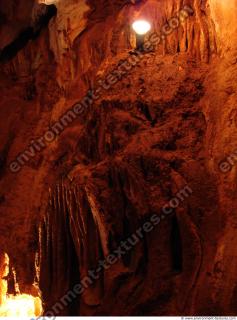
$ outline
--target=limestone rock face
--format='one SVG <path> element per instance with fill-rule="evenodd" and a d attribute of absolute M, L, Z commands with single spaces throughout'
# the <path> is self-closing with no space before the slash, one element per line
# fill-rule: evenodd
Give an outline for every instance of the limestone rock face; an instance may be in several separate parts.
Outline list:
<path fill-rule="evenodd" d="M 183 0 L 105 1 L 99 0 L 20 1 L 2 0 L 0 6 L 0 87 L 2 97 L 0 103 L 0 244 L 2 252 L 7 252 L 14 266 L 21 292 L 34 295 L 41 294 L 45 311 L 59 315 L 236 315 L 237 243 L 236 228 L 236 97 L 237 60 L 236 27 L 237 1 L 199 0 Z M 136 19 L 149 19 L 153 30 L 163 35 L 168 21 L 176 16 L 184 6 L 191 8 L 190 14 L 168 33 L 155 49 L 141 54 L 135 52 L 135 38 L 130 24 Z M 126 252 L 108 267 L 98 265 L 119 249 Z M 67 112 L 76 103 L 87 104 L 76 118 Z M 57 125 L 60 134 L 55 138 L 50 130 Z M 88 90 L 99 89 L 97 97 L 92 92 L 85 98 Z M 82 288 L 74 288 L 83 281 L 87 284 Z"/>

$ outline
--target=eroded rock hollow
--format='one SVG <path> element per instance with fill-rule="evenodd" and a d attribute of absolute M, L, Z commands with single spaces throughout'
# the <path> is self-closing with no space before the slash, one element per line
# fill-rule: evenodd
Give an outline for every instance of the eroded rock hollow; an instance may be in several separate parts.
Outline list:
<path fill-rule="evenodd" d="M 0 149 L 0 257 L 10 257 L 9 273 L 3 272 L 2 282 L 13 298 L 21 295 L 42 301 L 42 314 L 66 316 L 93 315 L 128 316 L 237 315 L 237 219 L 236 182 L 237 148 L 236 144 L 237 126 L 236 82 L 237 76 L 237 41 L 236 36 L 237 0 L 116 0 L 49 0 L 0 0 Z M 152 27 L 142 41 L 143 49 L 136 47 L 137 36 L 131 25 L 137 20 L 147 20 Z M 2 295 L 3 287 L 0 291 L 0 303 L 4 305 Z"/>

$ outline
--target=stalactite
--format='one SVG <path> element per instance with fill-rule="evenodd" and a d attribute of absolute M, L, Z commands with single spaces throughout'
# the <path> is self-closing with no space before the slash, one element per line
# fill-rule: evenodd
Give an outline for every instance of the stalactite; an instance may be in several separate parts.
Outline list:
<path fill-rule="evenodd" d="M 179 225 L 178 226 L 178 221 L 176 216 L 175 214 L 172 218 L 171 240 L 172 262 L 172 267 L 175 272 L 182 272 L 183 264 L 183 263 L 182 242 Z"/>

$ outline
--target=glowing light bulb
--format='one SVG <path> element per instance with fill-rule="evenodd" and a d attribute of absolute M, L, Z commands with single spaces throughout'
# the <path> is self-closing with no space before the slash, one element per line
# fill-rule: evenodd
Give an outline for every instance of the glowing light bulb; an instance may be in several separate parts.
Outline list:
<path fill-rule="evenodd" d="M 139 35 L 144 35 L 151 30 L 151 24 L 148 22 L 144 20 L 139 20 L 135 21 L 132 25 L 134 31 Z"/>

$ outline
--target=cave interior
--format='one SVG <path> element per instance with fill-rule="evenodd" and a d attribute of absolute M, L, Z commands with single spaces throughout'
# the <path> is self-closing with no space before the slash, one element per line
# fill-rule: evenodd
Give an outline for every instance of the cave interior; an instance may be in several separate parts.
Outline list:
<path fill-rule="evenodd" d="M 0 275 L 0 316 L 182 316 L 235 316 L 237 312 L 237 149 L 237 0 L 0 0 Z"/>

